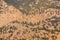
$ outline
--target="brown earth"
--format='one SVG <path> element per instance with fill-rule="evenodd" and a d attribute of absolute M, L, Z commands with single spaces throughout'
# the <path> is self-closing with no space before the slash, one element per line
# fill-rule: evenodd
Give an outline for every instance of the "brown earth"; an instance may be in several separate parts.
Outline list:
<path fill-rule="evenodd" d="M 12 5 L 8 5 L 4 0 L 0 0 L 0 4 L 3 6 L 0 6 L 1 10 L 0 8 L 0 40 L 60 40 L 60 9 L 59 7 L 59 9 L 55 8 L 51 8 L 51 7 L 46 9 L 43 7 L 39 8 L 42 10 L 44 11 L 42 12 L 41 10 L 41 12 L 37 9 L 33 7 L 29 12 L 28 15 L 24 14 L 22 14 L 24 13 Z M 52 0 L 54 1 L 51 0 L 48 0 L 49 2 L 54 3 L 59 6 L 60 7 L 60 1 L 59 2 L 57 1 Z M 41 1 L 40 0 L 36 0 L 36 4 L 39 4 L 37 3 Z M 48 5 L 47 2 L 46 4 Z M 23 9 L 22 7 L 21 9 Z M 9 1 L 10 0 L 8 0 L 8 1 Z M 55 2 L 56 2 L 57 3 L 55 3 Z M 30 4 L 30 6 L 31 6 L 31 5 Z M 53 6 L 54 6 L 54 5 L 53 4 Z M 37 7 L 38 7 L 38 6 L 37 5 Z M 39 5 L 39 7 L 40 7 L 40 6 Z M 40 12 L 40 13 L 39 14 L 39 12 Z"/>

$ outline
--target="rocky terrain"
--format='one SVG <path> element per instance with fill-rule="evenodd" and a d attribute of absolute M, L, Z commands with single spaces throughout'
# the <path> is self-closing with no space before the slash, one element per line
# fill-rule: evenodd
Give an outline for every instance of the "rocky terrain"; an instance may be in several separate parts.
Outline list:
<path fill-rule="evenodd" d="M 0 0 L 0 40 L 60 40 L 60 0 Z"/>

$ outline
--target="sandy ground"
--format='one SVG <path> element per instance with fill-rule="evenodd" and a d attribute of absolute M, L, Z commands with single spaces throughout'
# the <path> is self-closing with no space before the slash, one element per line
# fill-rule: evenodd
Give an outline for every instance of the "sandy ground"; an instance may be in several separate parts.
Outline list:
<path fill-rule="evenodd" d="M 4 0 L 1 0 L 0 2 L 1 2 L 1 4 L 2 6 L 0 6 L 1 9 L 0 9 L 0 40 L 60 40 L 60 9 L 55 9 L 55 8 L 49 8 L 45 10 L 42 6 L 42 10 L 44 10 L 44 12 L 43 13 L 39 13 L 39 10 L 32 8 L 33 10 L 30 11 L 29 13 L 31 13 L 31 14 L 27 15 L 26 14 L 23 14 L 23 12 L 18 10 L 18 9 L 11 5 L 8 5 Z M 58 6 L 60 6 L 60 2 L 57 3 L 56 1 L 56 4 L 58 4 Z M 51 1 L 52 4 L 54 1 L 51 0 L 48 0 Z M 37 2 L 39 2 L 40 0 L 36 1 L 36 4 L 37 4 Z M 35 12 L 35 14 L 32 14 L 33 12 Z M 12 28 L 10 29 L 10 27 Z M 30 6 L 31 6 L 31 5 Z M 37 11 L 36 10 L 37 10 Z M 36 11 L 36 12 L 35 11 Z"/>

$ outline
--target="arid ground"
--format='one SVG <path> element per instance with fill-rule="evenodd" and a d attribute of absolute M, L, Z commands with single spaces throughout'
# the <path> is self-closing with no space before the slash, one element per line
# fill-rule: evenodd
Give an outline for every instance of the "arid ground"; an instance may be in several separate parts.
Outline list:
<path fill-rule="evenodd" d="M 60 0 L 0 0 L 0 40 L 60 40 Z"/>

